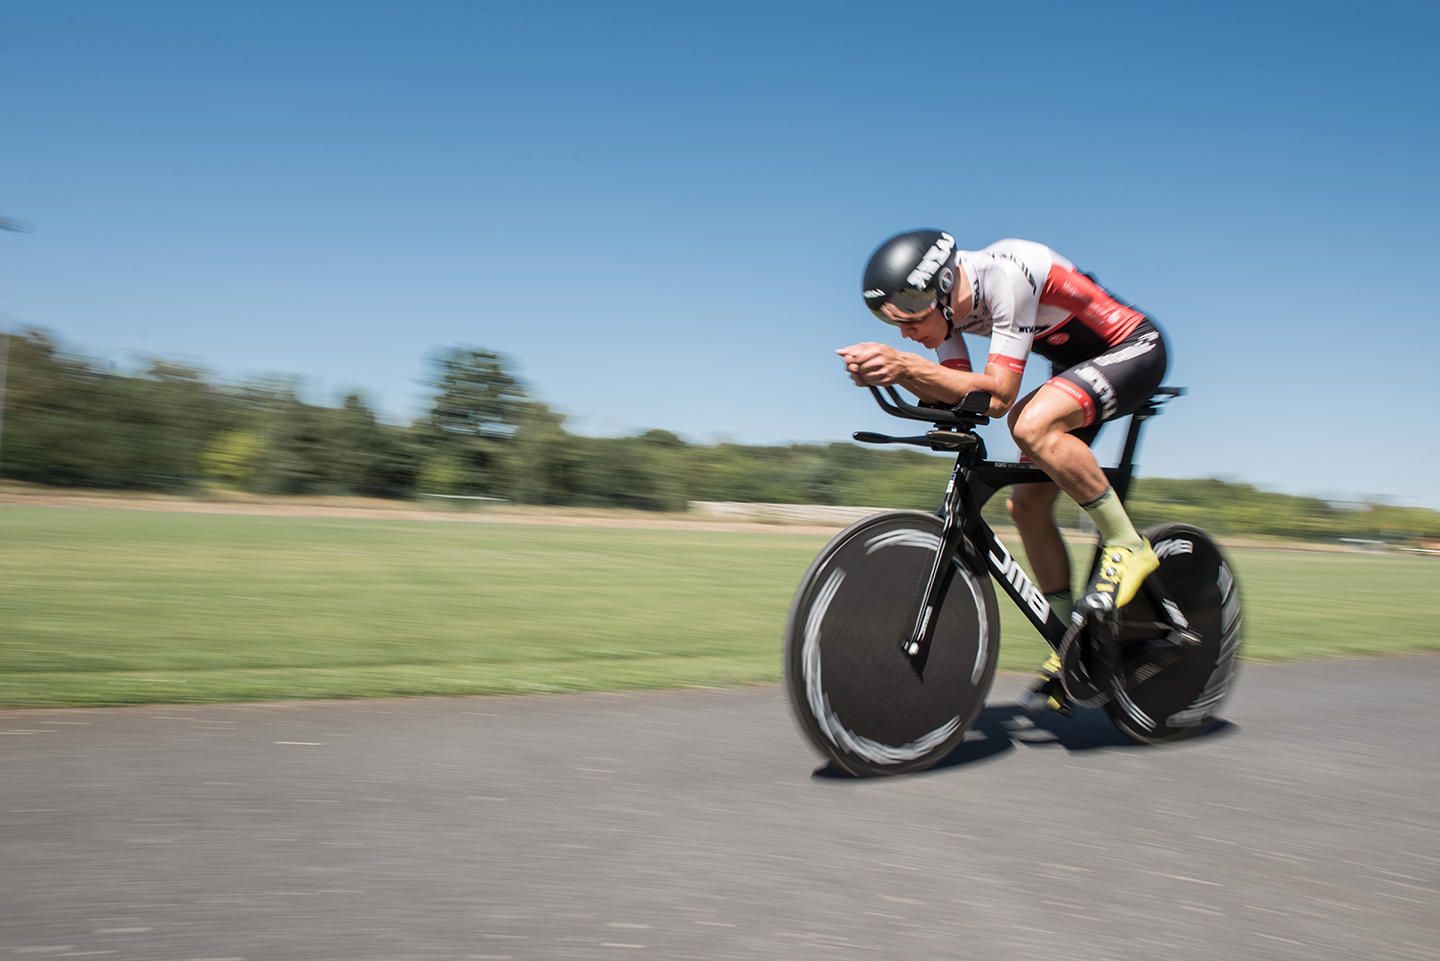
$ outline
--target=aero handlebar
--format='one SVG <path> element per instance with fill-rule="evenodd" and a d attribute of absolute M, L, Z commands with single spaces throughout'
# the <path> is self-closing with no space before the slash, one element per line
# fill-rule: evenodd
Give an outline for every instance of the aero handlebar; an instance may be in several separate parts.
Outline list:
<path fill-rule="evenodd" d="M 892 385 L 883 388 L 891 400 L 887 400 L 879 388 L 872 386 L 868 388 L 881 408 L 893 416 L 926 421 L 938 424 L 948 424 L 972 426 L 988 423 L 989 419 L 986 415 L 992 398 L 989 393 L 981 391 L 967 392 L 956 405 L 915 406 L 904 401 Z"/>

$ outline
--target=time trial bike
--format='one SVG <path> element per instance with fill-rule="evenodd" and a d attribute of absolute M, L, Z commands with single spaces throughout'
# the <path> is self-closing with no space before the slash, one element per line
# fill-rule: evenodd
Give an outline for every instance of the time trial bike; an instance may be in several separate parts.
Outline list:
<path fill-rule="evenodd" d="M 990 461 L 975 428 L 988 423 L 989 394 L 974 391 L 951 408 L 907 404 L 894 388 L 869 388 L 882 409 L 891 416 L 931 422 L 931 430 L 907 438 L 857 431 L 853 438 L 864 443 L 913 445 L 958 454 L 939 512 L 899 511 L 878 512 L 847 527 L 825 547 L 806 573 L 792 603 L 785 630 L 785 675 L 791 705 L 810 740 L 841 769 L 858 776 L 911 773 L 934 765 L 957 747 L 984 705 L 997 666 L 999 617 L 992 576 L 1062 660 L 1060 678 L 1070 706 L 1102 707 L 1121 732 L 1134 741 L 1151 744 L 1180 740 L 1207 730 L 1232 684 L 1241 634 L 1241 599 L 1232 569 L 1208 533 L 1188 524 L 1168 523 L 1144 531 L 1161 562 L 1131 603 L 1109 615 L 1061 621 L 1041 591 L 980 515 L 983 506 L 1001 487 L 1050 479 L 1034 464 Z M 1184 389 L 1163 386 L 1131 417 L 1120 463 L 1104 471 L 1122 502 L 1128 494 L 1142 425 Z"/>

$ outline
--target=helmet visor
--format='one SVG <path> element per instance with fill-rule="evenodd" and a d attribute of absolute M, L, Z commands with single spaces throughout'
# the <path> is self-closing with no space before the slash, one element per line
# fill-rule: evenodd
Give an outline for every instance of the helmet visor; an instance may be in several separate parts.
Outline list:
<path fill-rule="evenodd" d="M 937 302 L 937 294 L 934 288 L 922 290 L 906 287 L 901 287 L 888 296 L 874 299 L 866 298 L 867 306 L 878 319 L 893 326 L 900 326 L 900 322 L 893 319 L 882 312 L 881 308 L 887 303 L 906 314 L 923 314 L 935 307 Z"/>

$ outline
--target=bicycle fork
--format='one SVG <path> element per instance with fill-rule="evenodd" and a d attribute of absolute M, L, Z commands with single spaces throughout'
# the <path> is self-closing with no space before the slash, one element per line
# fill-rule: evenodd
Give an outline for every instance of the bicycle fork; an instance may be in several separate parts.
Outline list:
<path fill-rule="evenodd" d="M 942 529 L 912 630 L 899 642 L 901 650 L 922 682 L 938 620 L 938 616 L 954 577 L 953 559 L 964 548 L 976 573 L 990 572 L 1052 645 L 1056 645 L 1065 627 L 1051 611 L 1043 594 L 1029 579 L 985 524 L 978 519 L 980 507 L 975 495 L 972 468 L 985 457 L 983 443 L 976 435 L 962 432 L 935 431 L 926 436 L 960 449 L 947 487 L 940 512 Z"/>
<path fill-rule="evenodd" d="M 971 555 L 976 573 L 990 572 L 1052 647 L 1057 647 L 1067 627 L 1053 612 L 1039 587 L 1033 583 L 1002 544 L 979 518 L 980 505 L 973 488 L 978 481 L 982 490 L 990 491 L 987 479 L 971 477 L 971 471 L 985 456 L 983 443 L 975 435 L 948 431 L 930 433 L 932 439 L 941 436 L 949 446 L 962 446 L 948 484 L 941 510 L 942 531 L 913 627 L 899 645 L 922 682 L 937 623 L 937 615 L 942 606 L 954 575 L 953 560 L 969 537 L 970 545 L 966 552 Z"/>
<path fill-rule="evenodd" d="M 942 507 L 942 530 L 915 622 L 909 636 L 903 639 L 900 646 L 917 676 L 922 682 L 936 625 L 936 613 L 943 603 L 953 578 L 952 562 L 964 536 L 961 511 L 963 460 L 963 453 L 949 479 Z"/>

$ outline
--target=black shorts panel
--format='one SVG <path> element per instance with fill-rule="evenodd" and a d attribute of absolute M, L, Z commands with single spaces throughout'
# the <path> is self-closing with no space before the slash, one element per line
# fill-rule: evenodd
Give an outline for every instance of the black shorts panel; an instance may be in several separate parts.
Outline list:
<path fill-rule="evenodd" d="M 1150 399 L 1163 380 L 1167 366 L 1167 351 L 1164 336 L 1149 319 L 1141 322 L 1125 340 L 1097 355 L 1065 369 L 1054 371 L 1050 383 L 1076 398 L 1085 410 L 1087 418 L 1085 426 L 1072 432 L 1077 436 L 1103 423 L 1132 413 Z M 1083 438 L 1088 443 L 1094 439 L 1094 432 Z"/>

